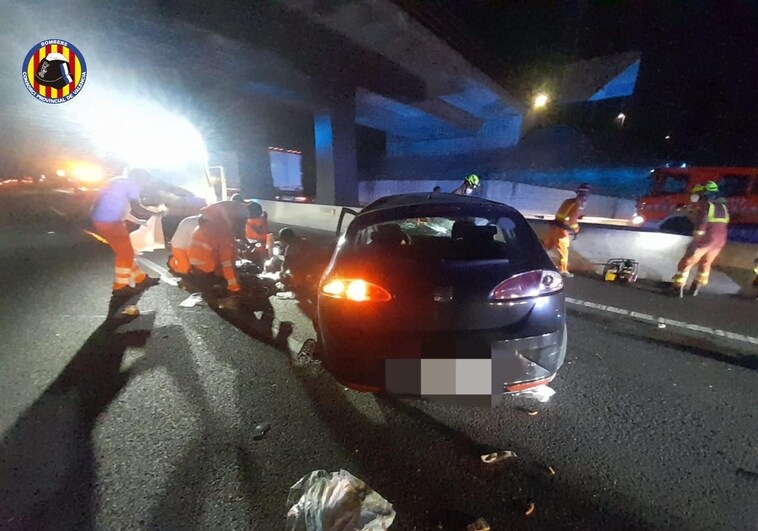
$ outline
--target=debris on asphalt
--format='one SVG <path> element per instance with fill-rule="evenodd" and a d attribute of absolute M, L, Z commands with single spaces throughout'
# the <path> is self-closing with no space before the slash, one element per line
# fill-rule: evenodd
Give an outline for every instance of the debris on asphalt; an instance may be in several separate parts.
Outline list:
<path fill-rule="evenodd" d="M 286 292 L 281 292 L 277 293 L 277 298 L 281 300 L 292 300 L 296 299 L 296 296 L 294 292 L 288 291 L 284 291 Z"/>
<path fill-rule="evenodd" d="M 556 473 L 553 467 L 549 466 L 547 468 L 549 473 L 551 476 L 556 474 Z"/>
<path fill-rule="evenodd" d="M 131 317 L 135 317 L 140 315 L 139 309 L 134 305 L 128 305 L 130 306 L 126 306 L 122 312 L 122 315 Z"/>
<path fill-rule="evenodd" d="M 536 508 L 534 503 L 530 503 L 525 513 L 526 516 L 530 516 L 534 513 Z"/>
<path fill-rule="evenodd" d="M 192 294 L 186 299 L 179 304 L 180 307 L 189 308 L 199 305 L 202 305 L 204 301 L 203 302 L 202 294 L 198 292 Z"/>
<path fill-rule="evenodd" d="M 488 464 L 492 464 L 513 457 L 517 457 L 516 453 L 512 451 L 508 450 L 501 451 L 482 455 L 481 458 L 482 462 Z"/>
<path fill-rule="evenodd" d="M 362 481 L 345 470 L 329 473 L 324 470 L 318 470 L 306 475 L 291 487 L 287 501 L 288 510 L 285 530 L 290 531 L 341 531 L 345 530 L 372 531 L 386 530 L 393 522 L 396 514 L 391 504 Z"/>
<path fill-rule="evenodd" d="M 515 393 L 515 396 L 522 397 L 531 398 L 535 399 L 539 402 L 544 403 L 548 402 L 556 392 L 552 388 L 547 385 L 543 385 Z"/>
<path fill-rule="evenodd" d="M 658 326 L 659 329 L 663 329 L 666 328 L 667 325 L 665 323 L 659 322 L 657 326 Z"/>
<path fill-rule="evenodd" d="M 254 441 L 258 441 L 263 439 L 268 431 L 269 431 L 271 427 L 270 423 L 261 423 L 256 426 L 253 431 L 252 437 Z"/>
<path fill-rule="evenodd" d="M 491 529 L 489 523 L 483 518 L 477 518 L 474 522 L 470 524 L 466 527 L 465 531 L 490 531 Z"/>
<path fill-rule="evenodd" d="M 232 310 L 239 310 L 239 299 L 233 295 L 224 298 L 218 299 L 218 305 L 219 309 Z"/>
<path fill-rule="evenodd" d="M 530 416 L 534 416 L 538 415 L 538 411 L 536 410 L 527 410 L 527 414 Z"/>
<path fill-rule="evenodd" d="M 304 341 L 295 359 L 295 364 L 302 367 L 309 366 L 316 363 L 320 363 L 318 359 L 317 361 L 314 356 L 317 344 L 316 340 L 311 338 Z"/>

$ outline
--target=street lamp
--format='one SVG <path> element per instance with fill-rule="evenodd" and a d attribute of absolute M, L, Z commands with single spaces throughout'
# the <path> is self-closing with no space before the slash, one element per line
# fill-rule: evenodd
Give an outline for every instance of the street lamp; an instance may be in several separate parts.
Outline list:
<path fill-rule="evenodd" d="M 540 93 L 535 97 L 533 105 L 535 109 L 539 109 L 545 107 L 549 101 L 549 96 L 543 93 Z"/>

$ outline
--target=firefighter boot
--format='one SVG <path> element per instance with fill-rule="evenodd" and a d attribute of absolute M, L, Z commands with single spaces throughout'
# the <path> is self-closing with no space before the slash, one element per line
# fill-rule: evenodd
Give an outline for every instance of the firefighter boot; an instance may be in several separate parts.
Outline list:
<path fill-rule="evenodd" d="M 678 271 L 673 277 L 671 281 L 672 293 L 680 298 L 683 298 L 684 294 L 685 287 L 687 282 L 687 272 Z"/>
<path fill-rule="evenodd" d="M 699 293 L 701 286 L 700 282 L 694 281 L 691 286 L 690 291 L 690 295 L 693 296 L 697 296 Z"/>

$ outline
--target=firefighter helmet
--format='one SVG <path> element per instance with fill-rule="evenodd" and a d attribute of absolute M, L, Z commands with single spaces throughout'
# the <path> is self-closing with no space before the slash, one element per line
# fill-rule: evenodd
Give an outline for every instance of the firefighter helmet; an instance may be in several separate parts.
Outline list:
<path fill-rule="evenodd" d="M 480 185 L 480 181 L 479 177 L 475 174 L 469 174 L 465 179 L 466 184 L 472 188 L 476 188 Z"/>
<path fill-rule="evenodd" d="M 704 186 L 704 190 L 709 193 L 717 193 L 719 192 L 719 188 L 717 184 L 713 181 L 708 181 Z"/>
<path fill-rule="evenodd" d="M 253 218 L 257 218 L 262 217 L 263 213 L 263 209 L 261 205 L 255 201 L 251 201 L 246 203 L 248 211 L 248 217 Z"/>
<path fill-rule="evenodd" d="M 586 183 L 582 183 L 577 187 L 576 192 L 577 195 L 585 195 L 590 193 L 591 189 L 590 185 Z"/>
<path fill-rule="evenodd" d="M 40 64 L 35 75 L 35 79 L 39 84 L 57 89 L 61 89 L 69 84 L 73 81 L 70 71 L 69 63 L 64 55 L 59 53 L 49 53 Z"/>
<path fill-rule="evenodd" d="M 704 185 L 700 184 L 697 184 L 693 186 L 691 190 L 691 194 L 701 194 L 705 189 Z"/>

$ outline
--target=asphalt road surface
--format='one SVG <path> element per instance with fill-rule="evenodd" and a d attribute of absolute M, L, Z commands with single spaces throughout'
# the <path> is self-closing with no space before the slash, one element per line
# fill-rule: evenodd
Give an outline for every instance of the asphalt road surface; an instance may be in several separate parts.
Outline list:
<path fill-rule="evenodd" d="M 0 452 L 0 529 L 282 529 L 289 487 L 312 470 L 350 470 L 392 503 L 398 515 L 391 529 L 461 529 L 480 516 L 496 529 L 758 529 L 758 463 L 757 374 L 751 360 L 758 347 L 743 341 L 724 343 L 704 336 L 699 340 L 629 318 L 576 307 L 569 312 L 570 345 L 566 364 L 553 385 L 558 394 L 546 405 L 514 399 L 495 409 L 476 409 L 411 400 L 391 400 L 346 390 L 321 371 L 293 366 L 289 349 L 312 334 L 294 301 L 273 301 L 278 321 L 293 321 L 295 330 L 289 340 L 265 332 L 270 323 L 225 318 L 207 306 L 179 307 L 189 293 L 164 281 L 136 300 L 142 316 L 123 326 L 106 320 L 112 271 L 111 252 L 53 209 L 66 213 L 64 196 L 0 197 Z M 624 301 L 593 280 L 572 279 L 566 291 L 577 300 L 606 296 L 622 306 Z M 758 321 L 758 305 L 731 300 L 737 333 Z M 482 463 L 479 455 L 496 450 L 513 450 L 517 457 L 492 465 Z M 252 437 L 260 422 L 272 425 L 261 441 Z M 722 310 L 713 319 L 721 327 L 730 325 Z M 708 321 L 708 300 L 695 317 Z M 152 261 L 165 264 L 165 257 L 157 252 Z"/>

